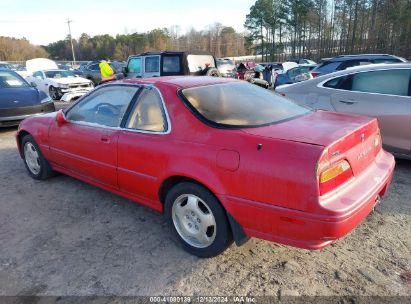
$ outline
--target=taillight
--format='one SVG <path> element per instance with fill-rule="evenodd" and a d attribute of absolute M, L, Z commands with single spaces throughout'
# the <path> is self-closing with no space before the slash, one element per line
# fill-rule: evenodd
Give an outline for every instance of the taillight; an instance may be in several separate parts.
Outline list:
<path fill-rule="evenodd" d="M 336 188 L 345 182 L 353 176 L 353 173 L 350 165 L 347 160 L 343 160 L 331 165 L 320 173 L 319 178 L 319 184 L 320 196 Z"/>
<path fill-rule="evenodd" d="M 318 72 L 310 72 L 313 77 L 314 78 L 320 75 L 322 73 Z"/>

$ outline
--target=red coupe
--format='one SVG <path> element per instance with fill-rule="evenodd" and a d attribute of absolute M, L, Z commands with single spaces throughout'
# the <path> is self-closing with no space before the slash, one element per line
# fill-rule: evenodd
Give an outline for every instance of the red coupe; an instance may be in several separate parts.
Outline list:
<path fill-rule="evenodd" d="M 321 249 L 349 232 L 368 215 L 386 191 L 391 179 L 395 163 L 393 156 L 381 149 L 381 139 L 376 119 L 321 111 L 311 111 L 269 91 L 241 81 L 209 77 L 160 77 L 140 80 L 126 80 L 105 85 L 94 90 L 63 111 L 27 119 L 22 122 L 17 133 L 17 144 L 29 174 L 36 179 L 46 179 L 56 171 L 69 175 L 165 213 L 174 232 L 186 250 L 201 257 L 215 256 L 223 251 L 234 241 L 241 245 L 249 236 L 307 249 Z"/>

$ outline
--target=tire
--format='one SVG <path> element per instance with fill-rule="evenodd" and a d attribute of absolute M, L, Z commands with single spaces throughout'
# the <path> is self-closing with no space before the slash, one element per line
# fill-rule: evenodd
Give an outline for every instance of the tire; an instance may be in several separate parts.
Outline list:
<path fill-rule="evenodd" d="M 23 153 L 23 157 L 24 163 L 29 174 L 33 179 L 40 180 L 44 180 L 53 176 L 54 172 L 51 167 L 47 160 L 45 159 L 33 137 L 30 135 L 25 135 L 22 140 L 21 145 Z"/>
<path fill-rule="evenodd" d="M 181 243 L 183 248 L 188 252 L 199 257 L 206 258 L 215 256 L 223 252 L 226 248 L 232 244 L 232 234 L 225 211 L 221 205 L 211 192 L 205 188 L 197 184 L 188 182 L 183 182 L 175 186 L 168 192 L 165 202 L 165 213 L 168 221 L 175 235 Z"/>
<path fill-rule="evenodd" d="M 208 68 L 206 71 L 205 75 L 207 76 L 216 77 L 221 77 L 221 75 L 217 68 Z"/>
<path fill-rule="evenodd" d="M 53 86 L 50 86 L 49 89 L 49 93 L 50 97 L 54 100 L 60 100 L 62 96 L 61 94 L 58 90 L 58 89 Z"/>

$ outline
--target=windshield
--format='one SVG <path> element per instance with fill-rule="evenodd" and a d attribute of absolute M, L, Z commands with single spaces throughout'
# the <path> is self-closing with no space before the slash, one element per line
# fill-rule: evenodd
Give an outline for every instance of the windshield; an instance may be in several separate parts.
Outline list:
<path fill-rule="evenodd" d="M 61 70 L 57 70 L 55 71 L 45 71 L 45 74 L 47 78 L 60 78 L 71 77 L 75 77 L 74 73 L 70 72 L 72 71 Z"/>
<path fill-rule="evenodd" d="M 276 123 L 309 113 L 309 110 L 294 103 L 278 95 L 273 92 L 248 83 L 242 83 L 235 82 L 231 83 L 219 84 L 190 88 L 182 90 L 182 94 L 185 98 L 185 102 L 198 114 L 209 123 L 216 125 L 232 127 L 256 127 Z"/>
<path fill-rule="evenodd" d="M 27 82 L 23 80 L 23 79 L 13 72 L 4 71 L 0 71 L 0 88 L 12 88 L 23 87 L 27 87 L 29 86 Z"/>

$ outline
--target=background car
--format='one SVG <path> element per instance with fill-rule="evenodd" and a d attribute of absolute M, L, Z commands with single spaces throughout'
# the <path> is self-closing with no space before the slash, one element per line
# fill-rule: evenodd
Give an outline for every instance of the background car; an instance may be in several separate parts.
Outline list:
<path fill-rule="evenodd" d="M 0 69 L 4 69 L 13 70 L 12 64 L 11 66 L 8 62 L 0 61 Z"/>
<path fill-rule="evenodd" d="M 77 76 L 70 71 L 66 70 L 59 70 L 55 62 L 51 60 L 43 58 L 28 60 L 26 63 L 27 70 L 33 74 L 25 79 L 34 84 L 41 90 L 50 95 L 50 97 L 54 100 L 70 101 L 79 97 L 85 94 L 94 88 L 93 84 L 90 80 Z"/>
<path fill-rule="evenodd" d="M 222 77 L 235 78 L 236 78 L 236 65 L 234 61 L 230 59 L 227 59 L 219 58 L 216 60 L 217 66 L 217 67 Z"/>
<path fill-rule="evenodd" d="M 292 58 L 287 61 L 289 61 L 294 62 L 300 65 L 314 65 L 318 64 L 314 61 L 306 58 Z"/>
<path fill-rule="evenodd" d="M 377 63 L 395 63 L 408 62 L 403 58 L 392 55 L 384 54 L 360 54 L 358 55 L 342 55 L 332 58 L 323 59 L 317 67 L 312 70 L 311 74 L 315 77 L 333 72 L 338 71 L 357 66 L 362 65 Z"/>
<path fill-rule="evenodd" d="M 360 114 L 378 118 L 384 147 L 398 156 L 411 159 L 411 63 L 402 63 L 400 64 L 377 64 L 357 67 L 343 71 L 333 73 L 315 78 L 311 80 L 290 85 L 278 87 L 276 91 L 300 104 L 313 108 L 339 112 Z"/>
<path fill-rule="evenodd" d="M 217 68 L 216 60 L 213 55 L 206 53 L 197 53 L 173 51 L 168 51 L 164 52 L 148 52 L 130 56 L 127 61 L 127 65 L 124 70 L 124 74 L 127 79 L 166 76 L 188 75 L 197 76 L 207 76 L 220 77 L 221 75 Z"/>
<path fill-rule="evenodd" d="M 100 84 L 102 80 L 101 73 L 99 65 L 100 61 L 95 61 L 91 62 L 83 68 L 82 73 L 82 77 L 88 79 L 93 82 L 94 86 L 96 86 Z M 124 76 L 121 70 L 122 69 L 116 69 L 115 64 L 114 66 L 112 62 L 109 62 L 109 64 L 113 70 L 113 71 L 115 75 L 116 79 L 120 79 L 124 78 Z"/>
<path fill-rule="evenodd" d="M 250 236 L 307 249 L 322 249 L 343 236 L 364 220 L 385 193 L 390 182 L 395 163 L 392 155 L 382 150 L 377 120 L 372 118 L 309 110 L 279 96 L 273 92 L 238 80 L 216 77 L 192 77 L 154 77 L 142 80 L 129 80 L 107 84 L 98 88 L 65 110 L 43 118 L 31 118 L 22 122 L 16 138 L 20 153 L 29 174 L 34 179 L 47 179 L 56 170 L 120 195 L 164 213 L 172 231 L 185 250 L 200 257 L 210 257 L 220 254 L 235 240 L 237 244 L 243 244 Z"/>
<path fill-rule="evenodd" d="M 292 68 L 285 72 L 281 73 L 277 73 L 275 77 L 274 78 L 274 82 L 273 87 L 274 89 L 279 85 L 295 83 L 313 78 L 313 77 L 310 73 L 310 71 L 316 67 L 316 65 L 304 65 Z"/>
<path fill-rule="evenodd" d="M 0 69 L 0 127 L 14 126 L 19 124 L 21 120 L 33 115 L 39 115 L 55 111 L 54 103 L 48 95 L 31 86 L 19 75 L 15 72 L 10 70 Z"/>

